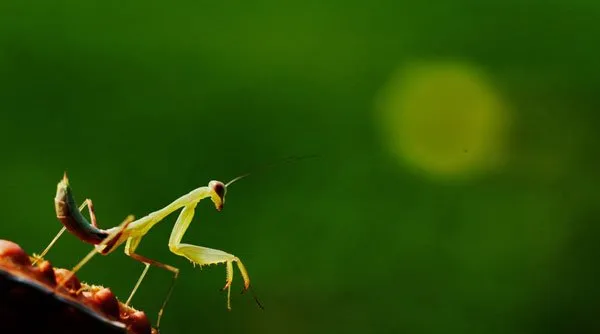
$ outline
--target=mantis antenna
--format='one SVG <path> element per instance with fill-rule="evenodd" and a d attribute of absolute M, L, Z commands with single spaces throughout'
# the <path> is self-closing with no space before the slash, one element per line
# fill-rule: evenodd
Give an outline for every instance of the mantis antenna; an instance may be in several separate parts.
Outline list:
<path fill-rule="evenodd" d="M 306 159 L 316 158 L 320 156 L 316 154 L 311 154 L 313 155 L 293 156 L 286 157 L 264 165 L 260 168 L 254 171 L 256 172 L 261 171 L 266 169 L 280 164 L 287 163 L 295 162 Z M 227 188 L 232 184 L 252 174 L 250 171 L 246 173 L 236 177 L 224 185 Z"/>
<path fill-rule="evenodd" d="M 226 189 L 227 188 L 232 184 L 250 175 L 250 173 L 247 173 L 240 176 L 236 177 L 227 183 L 225 185 Z"/>

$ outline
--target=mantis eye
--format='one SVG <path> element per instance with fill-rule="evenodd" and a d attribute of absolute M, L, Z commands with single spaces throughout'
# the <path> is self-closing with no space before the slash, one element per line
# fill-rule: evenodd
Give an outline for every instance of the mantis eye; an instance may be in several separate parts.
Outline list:
<path fill-rule="evenodd" d="M 223 199 L 225 195 L 226 189 L 225 185 L 222 182 L 218 181 L 212 181 L 209 183 L 209 187 L 222 199 Z"/>

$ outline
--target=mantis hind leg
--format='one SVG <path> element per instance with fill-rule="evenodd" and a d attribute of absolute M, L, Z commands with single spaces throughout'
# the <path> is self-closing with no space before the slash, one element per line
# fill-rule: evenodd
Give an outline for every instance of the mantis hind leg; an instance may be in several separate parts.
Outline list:
<path fill-rule="evenodd" d="M 64 283 L 69 281 L 72 276 L 79 270 L 94 256 L 100 252 L 105 248 L 111 249 L 120 238 L 123 233 L 130 223 L 134 221 L 134 217 L 130 214 L 126 219 L 107 236 L 101 243 L 97 245 L 78 263 L 73 268 L 68 276 L 64 279 L 63 279 L 62 283 L 57 285 L 56 289 L 62 287 Z"/>
<path fill-rule="evenodd" d="M 128 306 L 134 295 L 145 277 L 150 265 L 152 265 L 169 271 L 173 273 L 172 281 L 169 289 L 160 309 L 158 314 L 156 327 L 160 329 L 160 321 L 165 309 L 174 289 L 175 284 L 179 274 L 179 269 L 175 267 L 156 261 L 135 253 L 135 250 L 141 241 L 141 237 L 134 238 L 129 238 L 125 247 L 125 253 L 133 259 L 137 261 L 142 262 L 145 266 L 144 270 L 138 279 L 138 280 L 126 302 Z"/>
<path fill-rule="evenodd" d="M 40 255 L 36 256 L 33 262 L 34 266 L 39 260 L 43 259 L 48 252 L 62 235 L 66 231 L 66 227 L 64 225 L 61 229 L 52 240 L 48 245 L 42 252 Z M 87 206 L 89 211 L 90 217 L 91 222 L 93 226 L 97 227 L 97 221 L 92 201 L 91 199 L 86 199 L 80 206 L 77 210 L 82 211 Z"/>

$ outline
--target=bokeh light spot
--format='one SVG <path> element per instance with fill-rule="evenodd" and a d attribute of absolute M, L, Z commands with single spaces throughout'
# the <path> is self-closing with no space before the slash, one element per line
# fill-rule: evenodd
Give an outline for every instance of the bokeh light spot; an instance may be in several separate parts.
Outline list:
<path fill-rule="evenodd" d="M 377 101 L 387 145 L 400 160 L 416 169 L 434 176 L 451 177 L 471 176 L 499 167 L 503 160 L 508 122 L 508 112 L 498 93 L 488 82 L 481 70 L 467 64 L 443 62 L 413 64 L 397 71 L 383 90 Z"/>

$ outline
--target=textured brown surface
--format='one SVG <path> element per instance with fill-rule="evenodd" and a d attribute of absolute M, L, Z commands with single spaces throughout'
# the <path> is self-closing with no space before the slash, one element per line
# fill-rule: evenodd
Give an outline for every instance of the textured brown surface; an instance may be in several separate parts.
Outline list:
<path fill-rule="evenodd" d="M 29 257 L 18 245 L 10 241 L 0 240 L 0 333 L 117 333 L 146 334 L 151 333 L 151 326 L 144 312 L 135 310 L 120 303 L 108 288 L 83 284 L 67 270 L 53 268 L 49 261 L 40 261 L 33 266 Z"/>

